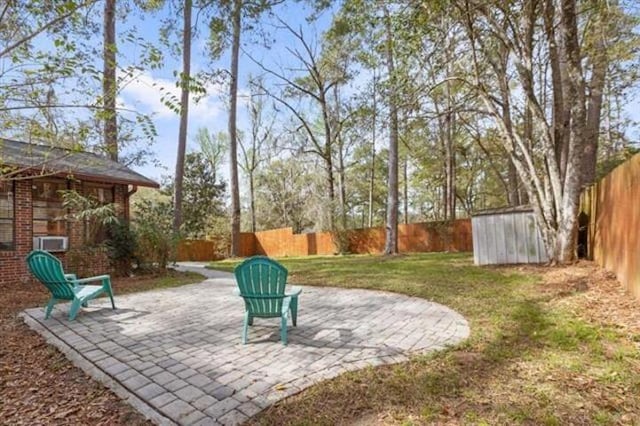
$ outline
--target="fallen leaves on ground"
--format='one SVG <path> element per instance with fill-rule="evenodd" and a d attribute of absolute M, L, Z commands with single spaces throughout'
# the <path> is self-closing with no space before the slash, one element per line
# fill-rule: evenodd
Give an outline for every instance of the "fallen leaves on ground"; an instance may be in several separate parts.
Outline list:
<path fill-rule="evenodd" d="M 61 352 L 46 343 L 42 337 L 28 328 L 18 316 L 19 312 L 30 307 L 44 306 L 49 296 L 44 287 L 36 283 L 0 284 L 0 423 L 15 425 L 49 424 L 62 425 L 146 425 L 151 424 L 134 409 L 101 384 L 93 380 L 81 370 L 71 364 Z M 155 276 L 142 276 L 138 277 L 114 279 L 113 284 L 115 295 L 153 287 Z"/>

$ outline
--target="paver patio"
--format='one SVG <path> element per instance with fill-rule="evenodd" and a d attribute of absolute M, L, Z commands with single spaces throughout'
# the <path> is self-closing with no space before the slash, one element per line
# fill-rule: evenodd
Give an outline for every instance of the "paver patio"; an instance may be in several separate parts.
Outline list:
<path fill-rule="evenodd" d="M 469 335 L 469 328 L 464 318 L 447 307 L 421 299 L 383 292 L 331 288 L 305 287 L 300 298 L 298 326 L 289 328 L 289 345 L 285 347 L 279 343 L 279 320 L 256 320 L 249 334 L 249 345 L 240 344 L 244 302 L 231 291 L 236 287 L 231 274 L 198 269 L 211 277 L 202 283 L 169 289 L 119 296 L 115 288 L 117 310 L 111 310 L 106 299 L 99 299 L 83 310 L 74 322 L 68 320 L 68 305 L 57 305 L 50 319 L 45 320 L 43 308 L 27 309 L 23 315 L 26 323 L 67 355 L 73 362 L 95 378 L 103 382 L 154 422 L 160 424 L 238 424 L 275 402 L 322 380 L 330 378 L 349 370 L 404 361 L 410 354 L 428 352 L 458 343 Z"/>

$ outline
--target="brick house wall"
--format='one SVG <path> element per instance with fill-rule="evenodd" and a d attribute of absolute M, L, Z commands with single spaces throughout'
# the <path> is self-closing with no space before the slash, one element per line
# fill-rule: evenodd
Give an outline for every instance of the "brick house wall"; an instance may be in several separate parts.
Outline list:
<path fill-rule="evenodd" d="M 25 261 L 26 257 L 33 248 L 33 220 L 32 191 L 33 179 L 15 180 L 14 189 L 14 250 L 0 250 L 0 284 L 19 283 L 25 283 L 32 280 Z M 76 273 L 81 277 L 104 274 L 113 272 L 104 249 L 98 247 L 89 249 L 84 248 L 84 223 L 68 221 L 67 226 L 67 235 L 69 239 L 69 247 L 67 252 L 52 253 L 62 260 L 66 271 Z M 117 208 L 118 215 L 126 220 L 128 209 L 128 186 L 123 184 L 114 184 L 114 202 Z M 83 193 L 83 183 L 78 181 L 70 181 L 69 188 Z"/>

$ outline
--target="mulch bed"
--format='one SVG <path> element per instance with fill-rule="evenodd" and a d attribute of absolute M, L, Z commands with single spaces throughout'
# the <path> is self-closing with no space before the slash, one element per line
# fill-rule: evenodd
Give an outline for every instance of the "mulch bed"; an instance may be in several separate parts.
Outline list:
<path fill-rule="evenodd" d="M 551 299 L 550 303 L 566 307 L 578 317 L 583 318 L 593 324 L 612 327 L 630 335 L 640 335 L 640 301 L 633 296 L 616 278 L 614 274 L 598 267 L 594 262 L 586 261 L 580 261 L 574 264 L 555 268 L 533 267 L 522 267 L 524 271 L 540 274 L 542 278 L 539 289 L 542 293 L 546 293 Z"/>
<path fill-rule="evenodd" d="M 147 420 L 108 389 L 71 364 L 62 353 L 47 344 L 43 338 L 25 325 L 18 313 L 29 307 L 44 306 L 49 297 L 44 287 L 36 283 L 24 284 L 0 284 L 0 423 L 16 425 L 48 424 L 63 425 L 80 424 L 103 425 L 150 425 Z M 115 278 L 112 283 L 115 295 L 152 288 L 155 276 L 142 276 L 131 278 Z"/>

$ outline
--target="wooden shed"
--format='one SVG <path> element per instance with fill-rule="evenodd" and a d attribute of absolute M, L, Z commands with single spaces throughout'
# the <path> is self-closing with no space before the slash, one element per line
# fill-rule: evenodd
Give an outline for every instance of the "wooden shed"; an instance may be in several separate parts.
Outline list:
<path fill-rule="evenodd" d="M 477 265 L 533 263 L 543 263 L 548 261 L 548 257 L 532 208 L 528 206 L 518 206 L 500 209 L 488 210 L 476 213 L 472 217 L 472 227 L 474 262 Z"/>

